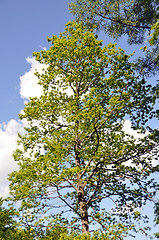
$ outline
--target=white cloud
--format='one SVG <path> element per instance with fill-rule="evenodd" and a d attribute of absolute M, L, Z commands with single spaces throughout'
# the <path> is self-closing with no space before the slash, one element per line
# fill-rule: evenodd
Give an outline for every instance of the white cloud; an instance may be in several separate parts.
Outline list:
<path fill-rule="evenodd" d="M 42 69 L 47 67 L 43 64 L 41 64 L 37 61 L 36 61 L 34 57 L 30 57 L 26 58 L 26 60 L 31 66 L 30 70 L 24 74 L 25 75 L 20 76 L 20 96 L 24 99 L 29 99 L 31 97 L 38 97 L 42 95 L 43 91 L 42 92 L 42 88 L 38 83 L 38 79 L 35 75 L 36 70 L 40 73 L 42 73 Z"/>
<path fill-rule="evenodd" d="M 142 138 L 143 138 L 149 134 L 149 133 L 146 129 L 146 132 L 144 133 L 139 133 L 139 131 L 138 130 L 134 130 L 131 126 L 132 125 L 130 121 L 131 120 L 125 120 L 124 122 L 123 129 L 125 132 L 125 133 L 130 135 L 137 139 Z"/>
<path fill-rule="evenodd" d="M 8 174 L 12 172 L 18 168 L 16 163 L 13 158 L 12 155 L 17 146 L 18 132 L 22 134 L 24 134 L 24 128 L 27 124 L 26 120 L 21 121 L 17 121 L 13 119 L 8 122 L 9 123 L 4 123 L 0 124 L 0 197 L 6 197 L 9 193 L 9 187 Z M 45 68 L 45 65 L 41 64 L 35 60 L 35 58 L 27 57 L 26 61 L 31 64 L 31 68 L 25 74 L 20 77 L 20 94 L 21 98 L 25 99 L 29 99 L 31 97 L 39 97 L 42 93 L 42 88 L 38 83 L 38 79 L 34 74 L 36 70 L 40 73 L 41 73 L 43 68 Z"/>
<path fill-rule="evenodd" d="M 137 130 L 135 130 L 130 126 L 132 125 L 130 121 L 131 120 L 125 120 L 123 125 L 123 129 L 127 135 L 128 133 L 129 135 L 134 137 L 136 140 L 136 142 L 141 141 L 139 140 L 149 135 L 149 133 L 146 129 L 145 133 L 141 133 Z M 153 167 L 154 165 L 155 167 L 158 163 L 158 160 L 156 160 L 156 149 L 153 149 L 155 150 L 147 154 L 145 154 L 141 157 L 146 160 L 147 158 L 151 157 Z M 132 165 L 132 161 L 130 160 L 126 163 L 123 164 L 127 166 L 128 166 Z"/>
<path fill-rule="evenodd" d="M 24 134 L 24 128 L 27 124 L 26 120 L 21 121 L 17 121 L 13 119 L 6 123 L 1 123 L 0 126 L 0 196 L 6 197 L 9 193 L 9 187 L 8 174 L 17 169 L 17 164 L 14 160 L 12 156 L 13 153 L 17 146 L 18 132 L 22 134 Z M 29 97 L 39 97 L 42 93 L 42 88 L 38 83 L 38 79 L 34 74 L 36 70 L 41 74 L 42 70 L 45 66 L 46 65 L 41 64 L 35 60 L 35 58 L 27 57 L 26 61 L 31 64 L 31 68 L 24 75 L 20 77 L 20 94 L 21 98 L 25 99 L 29 99 Z"/>
<path fill-rule="evenodd" d="M 42 88 L 43 87 L 38 84 L 38 79 L 35 75 L 35 72 L 42 73 L 43 69 L 45 69 L 48 67 L 44 64 L 42 64 L 37 61 L 36 60 L 34 57 L 27 57 L 26 60 L 31 66 L 31 67 L 28 72 L 27 71 L 24 75 L 20 76 L 20 94 L 21 98 L 25 99 L 29 99 L 31 97 L 39 97 L 41 96 L 43 92 Z M 68 85 L 67 89 L 61 87 L 60 90 L 60 91 L 68 94 L 68 96 L 71 96 L 73 93 L 73 91 Z M 57 79 L 59 78 L 58 76 Z"/>
<path fill-rule="evenodd" d="M 0 198 L 1 196 L 5 197 L 8 195 L 9 189 L 8 184 L 9 186 L 9 181 L 7 180 L 8 176 L 8 174 L 17 169 L 17 165 L 14 161 L 12 156 L 13 152 L 16 148 L 17 144 L 17 138 L 18 138 L 17 134 L 18 132 L 22 134 L 24 133 L 23 122 L 16 122 L 18 121 L 11 119 L 7 124 L 5 123 L 0 124 Z"/>

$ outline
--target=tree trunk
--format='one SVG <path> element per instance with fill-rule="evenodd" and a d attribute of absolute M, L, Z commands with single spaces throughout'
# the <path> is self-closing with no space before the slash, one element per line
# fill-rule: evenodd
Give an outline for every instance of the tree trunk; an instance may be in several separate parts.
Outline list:
<path fill-rule="evenodd" d="M 81 174 L 79 173 L 77 173 L 77 189 L 78 201 L 79 207 L 81 218 L 82 229 L 82 233 L 87 234 L 89 233 L 89 229 L 88 216 L 88 211 L 85 198 L 84 185 L 82 181 Z M 78 135 L 76 136 L 75 153 L 75 162 L 76 166 L 80 168 L 81 162 L 80 164 L 79 149 L 79 142 Z"/>
<path fill-rule="evenodd" d="M 84 189 L 84 185 L 82 182 L 81 174 L 79 173 L 77 173 L 77 191 L 79 207 L 81 218 L 82 229 L 82 233 L 87 234 L 89 233 L 88 213 L 88 211 L 86 203 Z M 75 126 L 75 132 L 76 130 L 75 137 L 75 144 L 74 148 L 75 154 L 75 162 L 76 166 L 80 168 L 81 167 L 80 156 L 79 158 L 80 152 L 80 140 L 78 134 L 79 125 L 79 121 L 77 120 L 76 119 Z M 77 81 L 76 84 L 76 97 L 79 97 L 79 85 Z M 80 109 L 79 108 L 79 104 L 77 101 L 77 114 Z"/>
<path fill-rule="evenodd" d="M 84 196 L 84 189 L 83 184 L 79 183 L 77 188 L 78 190 L 77 189 L 78 199 L 79 205 L 81 217 L 82 231 L 82 233 L 87 234 L 89 233 L 89 228 L 88 215 L 88 211 L 86 203 Z"/>

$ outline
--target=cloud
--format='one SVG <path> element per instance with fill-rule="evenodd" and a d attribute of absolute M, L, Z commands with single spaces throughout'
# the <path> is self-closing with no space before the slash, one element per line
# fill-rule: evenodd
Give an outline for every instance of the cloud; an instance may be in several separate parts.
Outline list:
<path fill-rule="evenodd" d="M 141 133 L 137 130 L 135 130 L 131 127 L 132 125 L 130 121 L 131 120 L 125 120 L 123 125 L 123 129 L 127 135 L 128 133 L 129 135 L 134 137 L 136 141 L 136 142 L 141 141 L 139 140 L 149 135 L 149 131 L 146 130 L 145 133 Z M 156 158 L 158 155 L 156 151 L 158 148 L 158 147 L 156 148 L 151 152 L 147 154 L 145 154 L 141 157 L 146 160 L 147 158 L 151 158 L 152 162 L 152 164 L 154 167 L 158 164 L 158 160 Z M 124 163 L 125 166 L 129 166 L 132 165 L 132 161 L 130 160 L 126 163 Z M 135 168 L 135 165 L 134 166 Z"/>
<path fill-rule="evenodd" d="M 18 132 L 22 134 L 24 134 L 24 122 L 19 122 L 15 120 L 11 119 L 7 124 L 5 123 L 0 124 L 0 197 L 5 197 L 8 195 L 9 191 L 9 181 L 7 180 L 8 176 L 8 174 L 17 169 L 17 165 L 14 161 L 12 156 L 13 152 L 16 148 L 17 144 L 17 140 L 18 136 L 17 134 Z"/>
<path fill-rule="evenodd" d="M 35 75 L 35 72 L 42 73 L 43 69 L 47 69 L 47 65 L 39 63 L 34 57 L 27 57 L 26 60 L 31 66 L 31 67 L 28 72 L 27 71 L 24 75 L 20 76 L 20 95 L 22 99 L 28 99 L 31 97 L 39 97 L 41 96 L 43 92 L 42 88 L 38 83 L 38 79 Z M 60 88 L 60 91 L 65 93 L 69 96 L 73 95 L 73 91 L 68 85 L 67 89 Z M 44 50 L 46 50 L 45 47 Z M 56 78 L 59 79 L 59 77 Z"/>
<path fill-rule="evenodd" d="M 130 121 L 131 120 L 125 120 L 124 123 L 123 127 L 123 131 L 125 131 L 125 133 L 130 135 L 137 139 L 142 138 L 143 138 L 149 134 L 148 130 L 147 132 L 147 129 L 145 133 L 139 133 L 139 131 L 138 130 L 134 130 L 131 126 L 132 125 Z"/>
<path fill-rule="evenodd" d="M 13 153 L 17 146 L 18 133 L 24 134 L 25 131 L 23 127 L 27 125 L 27 122 L 25 120 L 21 121 L 17 121 L 13 119 L 6 123 L 0 123 L 0 197 L 4 197 L 8 196 L 9 192 L 9 187 L 8 174 L 19 168 L 18 167 L 17 164 L 14 160 L 12 156 Z M 28 72 L 27 71 L 24 75 L 20 76 L 20 94 L 21 98 L 26 100 L 30 98 L 31 97 L 39 97 L 42 93 L 42 88 L 38 83 L 38 78 L 33 74 L 37 71 L 36 70 L 40 73 L 42 72 L 42 69 L 46 67 L 46 66 L 36 61 L 34 57 L 30 57 L 26 58 L 26 60 L 31 66 Z"/>
<path fill-rule="evenodd" d="M 21 98 L 25 99 L 29 99 L 31 97 L 38 97 L 42 95 L 43 91 L 42 92 L 42 88 L 38 83 L 38 79 L 35 75 L 36 70 L 40 73 L 42 73 L 42 69 L 47 67 L 43 64 L 41 64 L 37 61 L 36 61 L 34 57 L 29 57 L 25 59 L 31 66 L 30 70 L 24 74 L 25 75 L 20 76 L 20 94 Z"/>
<path fill-rule="evenodd" d="M 6 123 L 0 123 L 0 197 L 2 196 L 4 197 L 8 196 L 9 192 L 9 187 L 8 174 L 12 172 L 18 168 L 17 164 L 14 160 L 12 156 L 13 153 L 17 146 L 18 133 L 24 134 L 25 131 L 23 127 L 27 125 L 27 122 L 23 120 L 24 121 L 17 121 L 13 119 Z M 20 95 L 22 99 L 28 99 L 31 97 L 39 97 L 42 93 L 42 88 L 38 83 L 38 78 L 33 74 L 37 71 L 36 70 L 40 73 L 41 73 L 43 68 L 45 68 L 45 65 L 41 64 L 35 60 L 35 58 L 28 57 L 26 60 L 31 66 L 28 72 L 27 71 L 24 75 L 20 76 Z"/>

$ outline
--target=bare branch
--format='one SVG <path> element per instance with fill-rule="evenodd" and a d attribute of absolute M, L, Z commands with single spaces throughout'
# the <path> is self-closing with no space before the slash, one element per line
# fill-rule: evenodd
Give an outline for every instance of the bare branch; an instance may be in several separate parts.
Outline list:
<path fill-rule="evenodd" d="M 112 164 L 117 164 L 121 163 L 119 164 L 126 162 L 130 160 L 132 160 L 136 158 L 138 158 L 142 156 L 145 156 L 143 155 L 148 153 L 148 149 L 146 148 L 144 148 L 140 151 L 142 152 L 134 152 L 136 153 L 133 157 L 133 155 L 126 158 L 126 156 L 122 158 L 120 158 L 117 160 L 111 163 Z M 149 147 L 149 152 L 159 146 L 159 143 L 155 144 L 152 145 L 152 143 L 149 145 L 150 149 Z"/>
<path fill-rule="evenodd" d="M 81 216 L 76 209 L 71 206 L 63 197 L 60 193 L 57 185 L 54 183 L 55 188 L 56 187 L 59 198 L 71 209 L 81 218 Z"/>
<path fill-rule="evenodd" d="M 74 184 L 69 181 L 71 180 L 69 180 L 65 178 L 65 179 L 70 185 L 72 187 L 77 191 L 77 189 Z"/>

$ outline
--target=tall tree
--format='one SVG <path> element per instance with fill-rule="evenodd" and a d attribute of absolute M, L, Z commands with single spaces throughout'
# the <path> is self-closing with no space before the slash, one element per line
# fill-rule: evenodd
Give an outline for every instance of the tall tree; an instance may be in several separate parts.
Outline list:
<path fill-rule="evenodd" d="M 46 224 L 46 219 L 42 221 L 41 216 L 50 218 L 54 223 L 60 220 L 58 216 L 62 217 L 68 216 L 68 211 L 72 212 L 67 221 L 61 218 L 61 227 L 80 228 L 83 234 L 88 234 L 93 223 L 98 222 L 106 233 L 118 234 L 110 230 L 111 219 L 106 209 L 101 210 L 105 201 L 114 203 L 114 214 L 122 219 L 131 217 L 138 218 L 139 214 L 136 209 L 144 204 L 149 200 L 152 200 L 157 190 L 157 186 L 150 174 L 158 170 L 153 165 L 158 139 L 157 130 L 137 141 L 123 131 L 124 119 L 129 116 L 135 129 L 143 128 L 144 124 L 154 115 L 153 108 L 155 97 L 151 97 L 154 88 L 146 84 L 146 81 L 135 76 L 133 65 L 129 62 L 129 58 L 120 47 L 118 50 L 114 44 L 102 47 L 102 41 L 97 40 L 97 35 L 85 28 L 82 23 L 69 22 L 66 26 L 65 32 L 58 37 L 47 38 L 52 44 L 49 50 L 34 53 L 38 62 L 47 66 L 42 74 L 36 73 L 44 93 L 38 98 L 31 98 L 20 115 L 20 119 L 26 119 L 29 125 L 24 136 L 20 136 L 19 147 L 13 155 L 19 166 L 19 170 L 14 172 L 10 176 L 10 191 L 13 200 L 21 202 L 22 219 L 31 225 L 37 225 L 41 227 Z M 112 224 L 120 235 L 119 228 L 123 226 L 112 217 Z M 61 211 L 61 216 L 55 214 Z M 81 222 L 81 228 L 77 225 Z"/>
<path fill-rule="evenodd" d="M 145 37 L 147 38 L 150 33 L 153 32 L 153 27 L 158 20 L 159 16 L 159 9 L 158 0 L 132 0 L 134 1 L 126 0 L 76 0 L 75 2 L 70 4 L 70 9 L 72 13 L 76 16 L 78 20 L 83 21 L 89 27 L 95 25 L 97 30 L 103 30 L 111 37 L 117 40 L 122 36 L 127 35 L 129 44 L 143 44 Z M 154 74 L 158 72 L 158 67 L 156 59 L 157 55 L 159 52 L 159 41 L 157 37 L 155 44 L 155 48 L 151 51 L 146 51 L 146 58 L 142 58 L 137 64 L 139 69 L 140 65 L 141 72 L 147 75 Z"/>
<path fill-rule="evenodd" d="M 108 35 L 117 39 L 123 35 L 128 35 L 128 40 L 130 44 L 135 43 L 139 43 L 137 44 L 143 43 L 145 33 L 150 31 L 152 26 L 157 20 L 159 16 L 158 10 L 159 10 L 158 4 L 158 0 L 152 0 L 154 1 L 146 0 L 147 1 L 139 0 L 132 0 L 134 1 L 126 0 L 76 0 L 75 3 L 70 3 L 71 12 L 86 23 L 96 25 L 97 30 L 104 30 Z"/>

